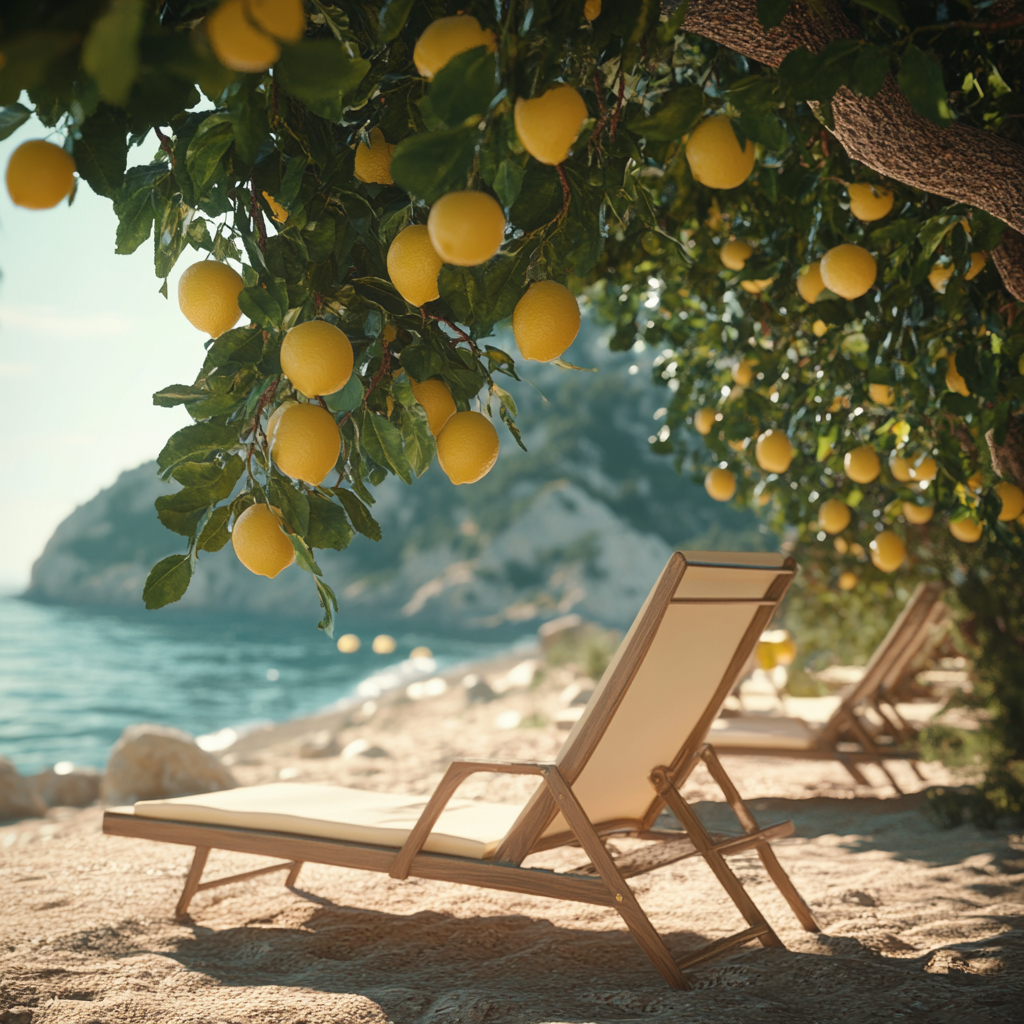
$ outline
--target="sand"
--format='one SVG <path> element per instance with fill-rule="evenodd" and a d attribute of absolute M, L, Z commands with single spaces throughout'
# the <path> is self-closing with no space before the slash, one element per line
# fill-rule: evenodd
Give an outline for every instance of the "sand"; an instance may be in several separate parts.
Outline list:
<path fill-rule="evenodd" d="M 823 927 L 820 935 L 803 932 L 751 853 L 730 862 L 788 948 L 749 946 L 691 972 L 692 991 L 671 991 L 650 965 L 613 911 L 467 887 L 306 865 L 293 892 L 277 874 L 200 893 L 183 923 L 171 916 L 192 852 L 183 848 L 101 835 L 101 808 L 53 809 L 46 818 L 0 826 L 0 1022 L 31 1024 L 279 1022 L 283 1024 L 493 1022 L 497 1024 L 594 1024 L 608 1022 L 1017 1022 L 1024 1006 L 1024 837 L 1007 830 L 941 829 L 922 812 L 925 786 L 958 781 L 937 765 L 925 765 L 922 783 L 902 764 L 892 770 L 907 795 L 898 796 L 877 773 L 878 788 L 854 787 L 838 764 L 735 757 L 724 763 L 763 824 L 793 818 L 797 835 L 776 843 L 776 851 Z M 458 684 L 434 699 L 379 701 L 377 707 L 290 725 L 244 740 L 225 754 L 243 784 L 286 778 L 427 793 L 455 755 L 550 759 L 565 736 L 551 721 L 566 701 L 570 674 L 553 672 L 535 689 L 514 688 L 489 703 L 472 706 Z M 676 955 L 740 928 L 743 922 L 706 866 L 692 859 L 633 880 L 640 900 Z M 730 812 L 706 774 L 697 773 L 684 791 L 711 828 L 733 829 Z M 529 780 L 502 778 L 468 783 L 466 794 L 520 800 Z M 264 865 L 259 858 L 214 851 L 207 878 Z M 326 729 L 351 756 L 299 757 L 299 747 L 322 741 Z M 567 868 L 586 860 L 577 850 L 543 855 L 543 863 Z"/>

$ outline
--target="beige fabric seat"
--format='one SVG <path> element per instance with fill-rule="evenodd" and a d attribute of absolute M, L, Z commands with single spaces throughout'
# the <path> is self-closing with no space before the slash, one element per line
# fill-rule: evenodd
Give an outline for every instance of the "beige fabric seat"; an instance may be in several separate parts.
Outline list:
<path fill-rule="evenodd" d="M 254 829 L 401 848 L 426 805 L 429 797 L 404 795 L 317 784 L 275 783 L 191 796 L 136 802 L 134 812 L 137 816 L 192 823 Z M 476 859 L 490 858 L 523 809 L 518 806 L 455 798 L 450 801 L 423 847 L 430 852 Z"/>
<path fill-rule="evenodd" d="M 713 745 L 725 747 L 755 747 L 776 750 L 807 750 L 813 748 L 819 736 L 804 720 L 777 716 L 741 716 L 718 718 L 712 724 L 708 740 Z"/>

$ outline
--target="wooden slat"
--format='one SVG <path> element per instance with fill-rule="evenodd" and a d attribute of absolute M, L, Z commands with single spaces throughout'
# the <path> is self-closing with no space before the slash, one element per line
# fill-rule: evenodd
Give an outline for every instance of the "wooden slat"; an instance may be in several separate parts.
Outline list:
<path fill-rule="evenodd" d="M 756 925 L 748 928 L 731 936 L 712 942 L 702 947 L 691 954 L 677 961 L 679 968 L 683 970 L 722 954 L 729 949 L 759 938 L 771 930 L 765 925 Z"/>
<path fill-rule="evenodd" d="M 202 891 L 228 884 L 247 880 L 286 869 L 290 872 L 294 871 L 297 863 L 289 861 L 246 872 L 220 878 L 200 883 L 196 888 L 196 892 Z"/>

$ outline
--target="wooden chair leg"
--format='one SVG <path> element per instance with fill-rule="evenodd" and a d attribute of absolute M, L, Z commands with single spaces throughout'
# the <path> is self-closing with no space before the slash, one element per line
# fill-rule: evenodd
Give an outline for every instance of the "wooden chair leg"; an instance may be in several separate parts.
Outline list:
<path fill-rule="evenodd" d="M 898 795 L 904 795 L 902 790 L 884 763 L 884 751 L 880 750 L 857 719 L 853 713 L 848 716 L 850 728 L 866 753 L 870 754 L 873 760 L 882 771 Z"/>
<path fill-rule="evenodd" d="M 870 786 L 871 784 L 867 778 L 863 775 L 852 760 L 847 756 L 837 751 L 835 755 L 838 761 L 847 771 L 856 783 L 861 785 Z"/>
<path fill-rule="evenodd" d="M 300 872 L 304 864 L 302 861 L 295 861 L 289 871 L 285 881 L 285 886 L 289 888 L 293 888 L 297 881 Z"/>
<path fill-rule="evenodd" d="M 179 919 L 185 916 L 192 898 L 198 890 L 211 848 L 199 846 L 195 848 L 193 860 L 187 876 L 184 887 L 176 908 L 175 915 Z"/>

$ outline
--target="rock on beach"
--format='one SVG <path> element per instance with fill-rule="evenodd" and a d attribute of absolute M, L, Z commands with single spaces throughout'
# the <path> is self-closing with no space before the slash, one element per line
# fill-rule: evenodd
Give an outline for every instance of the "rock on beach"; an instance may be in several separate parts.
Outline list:
<path fill-rule="evenodd" d="M 30 817 L 40 817 L 46 814 L 47 806 L 35 791 L 28 780 L 20 775 L 12 762 L 6 758 L 0 756 L 0 821 Z"/>

